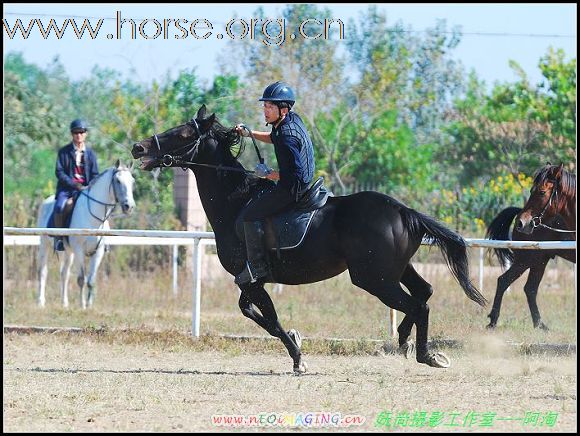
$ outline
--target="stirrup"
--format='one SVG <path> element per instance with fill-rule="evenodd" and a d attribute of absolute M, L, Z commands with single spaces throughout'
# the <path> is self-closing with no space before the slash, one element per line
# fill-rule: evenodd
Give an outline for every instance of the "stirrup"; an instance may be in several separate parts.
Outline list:
<path fill-rule="evenodd" d="M 57 251 L 65 251 L 65 247 L 62 239 L 58 238 L 55 238 L 54 245 L 54 250 Z"/>
<path fill-rule="evenodd" d="M 251 267 L 249 262 L 246 262 L 246 266 L 235 278 L 234 282 L 238 285 L 242 285 L 250 283 L 255 283 L 261 278 L 267 277 L 268 273 L 267 266 L 260 264 L 254 268 Z"/>

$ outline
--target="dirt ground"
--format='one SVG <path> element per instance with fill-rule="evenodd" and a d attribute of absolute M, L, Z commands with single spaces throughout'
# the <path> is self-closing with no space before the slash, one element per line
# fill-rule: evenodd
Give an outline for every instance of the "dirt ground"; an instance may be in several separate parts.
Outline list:
<path fill-rule="evenodd" d="M 462 350 L 445 350 L 453 362 L 449 369 L 434 369 L 397 355 L 355 356 L 304 355 L 310 370 L 303 376 L 294 376 L 291 371 L 291 359 L 283 352 L 248 353 L 236 349 L 217 351 L 196 351 L 183 346 L 161 347 L 157 344 L 144 345 L 105 343 L 89 338 L 43 334 L 5 333 L 4 337 L 3 370 L 3 430 L 7 432 L 213 432 L 234 430 L 234 423 L 217 425 L 217 419 L 241 419 L 234 431 L 365 431 L 554 432 L 571 432 L 577 429 L 576 357 L 534 356 L 513 355 L 499 344 L 482 344 L 475 340 Z"/>

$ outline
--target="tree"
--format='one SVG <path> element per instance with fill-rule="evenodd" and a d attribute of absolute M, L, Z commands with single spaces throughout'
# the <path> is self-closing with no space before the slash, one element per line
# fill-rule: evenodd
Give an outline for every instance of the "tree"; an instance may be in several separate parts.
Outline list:
<path fill-rule="evenodd" d="M 445 153 L 457 163 L 457 173 L 460 183 L 468 183 L 476 178 L 483 177 L 488 179 L 501 175 L 510 174 L 515 177 L 521 172 L 530 175 L 548 161 L 565 162 L 570 170 L 575 169 L 576 151 L 575 143 L 576 109 L 576 84 L 575 59 L 566 64 L 563 52 L 550 50 L 548 54 L 539 61 L 545 79 L 535 87 L 531 86 L 525 73 L 517 63 L 512 62 L 511 66 L 519 74 L 519 80 L 514 83 L 496 84 L 489 95 L 485 94 L 483 85 L 472 75 L 466 96 L 456 102 L 456 109 L 448 131 L 455 139 Z"/>

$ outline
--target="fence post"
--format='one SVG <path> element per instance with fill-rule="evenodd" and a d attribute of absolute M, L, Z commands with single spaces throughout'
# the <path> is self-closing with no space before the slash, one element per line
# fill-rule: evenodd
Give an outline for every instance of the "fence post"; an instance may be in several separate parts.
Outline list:
<path fill-rule="evenodd" d="M 389 328 L 389 333 L 392 338 L 396 338 L 397 334 L 397 312 L 395 309 L 389 308 L 390 317 Z"/>
<path fill-rule="evenodd" d="M 479 290 L 482 291 L 483 287 L 483 278 L 484 258 L 484 248 L 480 246 L 479 266 Z"/>
<path fill-rule="evenodd" d="M 192 277 L 193 281 L 192 310 L 193 315 L 192 322 L 192 334 L 195 338 L 199 337 L 200 329 L 200 312 L 201 290 L 201 248 L 200 246 L 201 238 L 195 238 L 193 248 L 193 260 Z"/>
<path fill-rule="evenodd" d="M 173 245 L 172 255 L 173 275 L 173 296 L 177 298 L 178 290 L 177 292 L 178 277 L 177 279 L 178 273 L 178 247 L 177 245 Z"/>

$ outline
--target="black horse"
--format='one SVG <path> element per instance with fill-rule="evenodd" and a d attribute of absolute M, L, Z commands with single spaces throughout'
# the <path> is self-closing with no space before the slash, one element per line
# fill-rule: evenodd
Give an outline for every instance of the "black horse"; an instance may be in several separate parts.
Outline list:
<path fill-rule="evenodd" d="M 483 306 L 487 302 L 470 281 L 465 241 L 459 236 L 431 218 L 407 207 L 389 196 L 375 192 L 362 192 L 353 195 L 329 198 L 325 206 L 315 214 L 306 237 L 298 247 L 278 253 L 271 251 L 270 259 L 273 281 L 285 284 L 299 284 L 316 282 L 333 277 L 348 269 L 352 283 L 374 295 L 386 305 L 406 314 L 398 328 L 400 348 L 407 351 L 412 324 L 416 325 L 416 358 L 418 362 L 437 367 L 448 367 L 448 359 L 440 353 L 429 353 L 427 344 L 429 308 L 426 302 L 432 294 L 432 287 L 415 270 L 409 262 L 419 247 L 424 236 L 440 247 L 453 274 L 469 298 Z M 214 231 L 219 261 L 230 274 L 235 275 L 245 266 L 246 252 L 243 241 L 238 238 L 235 229 L 235 222 L 241 210 L 255 192 L 274 182 L 250 176 L 232 154 L 232 148 L 239 146 L 240 138 L 233 130 L 224 128 L 216 119 L 215 114 L 206 117 L 205 104 L 191 121 L 136 143 L 132 149 L 133 158 L 142 160 L 140 169 L 147 170 L 163 166 L 173 166 L 191 169 L 195 175 L 202 204 Z M 264 281 L 241 286 L 239 306 L 243 314 L 283 342 L 293 360 L 294 371 L 298 373 L 306 371 L 297 342 L 281 327 L 272 301 L 264 288 Z M 401 283 L 409 289 L 410 295 L 403 290 Z"/>
<path fill-rule="evenodd" d="M 510 240 L 509 232 L 510 226 L 514 222 L 511 240 L 518 241 L 522 240 L 543 241 L 555 240 L 560 241 L 569 241 L 576 240 L 575 225 L 575 206 L 576 190 L 575 175 L 566 172 L 562 167 L 548 164 L 539 170 L 535 177 L 530 197 L 523 208 L 511 207 L 504 209 L 489 225 L 486 236 L 490 239 Z M 524 289 L 532 318 L 534 327 L 548 330 L 547 326 L 542 322 L 536 300 L 539 286 L 549 260 L 557 256 L 576 263 L 576 250 L 513 250 L 500 248 L 494 250 L 503 268 L 510 266 L 497 280 L 497 287 L 492 309 L 489 315 L 490 321 L 487 328 L 494 328 L 498 321 L 503 296 L 508 287 L 527 270 L 530 270 Z"/>

